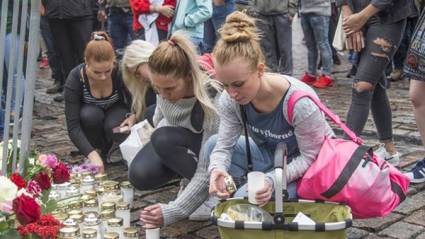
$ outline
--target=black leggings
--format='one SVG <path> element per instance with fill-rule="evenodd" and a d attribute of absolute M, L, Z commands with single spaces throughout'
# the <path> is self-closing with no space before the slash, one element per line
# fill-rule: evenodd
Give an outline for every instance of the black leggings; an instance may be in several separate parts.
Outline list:
<path fill-rule="evenodd" d="M 119 126 L 125 118 L 125 115 L 129 112 L 127 107 L 121 103 L 117 103 L 105 110 L 93 104 L 82 104 L 80 112 L 80 119 L 82 128 L 88 140 L 93 147 L 101 150 L 102 154 L 106 155 L 111 147 L 113 142 L 119 143 L 123 142 L 128 135 L 126 134 L 121 134 L 113 133 L 112 130 L 115 127 Z"/>
<path fill-rule="evenodd" d="M 163 127 L 155 130 L 151 137 L 151 141 L 141 149 L 132 162 L 129 168 L 129 180 L 138 190 L 149 190 L 157 188 L 174 178 L 181 177 L 191 179 L 196 170 L 197 164 L 197 158 L 199 154 L 202 138 L 202 134 L 197 134 L 185 128 L 179 127 Z"/>

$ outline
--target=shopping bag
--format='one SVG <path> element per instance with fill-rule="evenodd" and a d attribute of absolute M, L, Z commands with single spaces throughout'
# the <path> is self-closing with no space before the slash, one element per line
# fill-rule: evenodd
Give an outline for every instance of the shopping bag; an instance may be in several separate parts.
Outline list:
<path fill-rule="evenodd" d="M 342 25 L 343 21 L 342 12 L 339 17 L 337 26 L 335 32 L 333 41 L 332 45 L 336 50 L 340 51 L 344 51 L 346 48 L 346 36 L 344 31 L 343 30 Z"/>
<path fill-rule="evenodd" d="M 145 145 L 150 141 L 150 137 L 154 130 L 154 129 L 148 121 L 147 119 L 143 121 L 136 124 L 131 128 L 130 133 L 126 140 L 120 144 L 120 149 L 123 157 L 127 162 L 129 166 L 136 155 L 142 148 Z"/>

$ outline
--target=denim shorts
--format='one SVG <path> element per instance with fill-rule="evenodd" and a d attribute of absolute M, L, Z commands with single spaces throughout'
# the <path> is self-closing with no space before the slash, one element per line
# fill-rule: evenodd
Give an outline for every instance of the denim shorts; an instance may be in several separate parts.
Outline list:
<path fill-rule="evenodd" d="M 406 77 L 412 79 L 421 81 L 425 81 L 425 22 L 425 11 L 423 11 L 414 31 L 411 41 L 409 50 L 406 57 L 406 62 L 404 66 L 404 72 Z"/>
<path fill-rule="evenodd" d="M 358 69 L 355 78 L 354 78 L 356 82 L 360 81 L 369 83 L 375 86 L 377 83 L 383 83 L 379 81 L 385 80 L 385 69 L 392 59 L 400 44 L 404 31 L 406 23 L 406 19 L 392 24 L 383 24 L 377 21 L 368 24 L 363 32 L 365 39 L 365 48 L 360 53 L 358 61 Z"/>

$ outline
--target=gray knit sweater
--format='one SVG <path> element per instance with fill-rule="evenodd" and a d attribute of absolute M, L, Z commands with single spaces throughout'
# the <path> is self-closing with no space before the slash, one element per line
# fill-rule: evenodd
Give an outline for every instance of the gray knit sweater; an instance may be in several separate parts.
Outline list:
<path fill-rule="evenodd" d="M 313 14 L 325 16 L 331 16 L 331 0 L 300 0 L 299 4 L 300 10 L 298 11 L 302 14 Z"/>
<path fill-rule="evenodd" d="M 197 171 L 196 172 L 183 192 L 177 197 L 175 201 L 172 201 L 167 204 L 161 204 L 165 225 L 173 223 L 187 217 L 201 205 L 208 198 L 208 176 L 207 172 L 208 162 L 200 154 L 198 161 Z M 203 133 L 201 148 L 200 152 L 203 152 L 202 147 L 207 139 L 211 136 L 217 133 L 218 129 L 219 119 L 217 115 L 208 122 L 204 116 L 203 128 L 200 132 L 194 129 L 191 123 L 191 113 L 196 101 L 195 97 L 180 100 L 174 103 L 168 101 L 158 96 L 157 99 L 157 104 L 153 120 L 156 129 L 157 128 L 168 126 L 174 126 L 183 127 L 188 129 L 195 133 Z M 221 94 L 217 94 L 214 101 L 217 104 Z"/>

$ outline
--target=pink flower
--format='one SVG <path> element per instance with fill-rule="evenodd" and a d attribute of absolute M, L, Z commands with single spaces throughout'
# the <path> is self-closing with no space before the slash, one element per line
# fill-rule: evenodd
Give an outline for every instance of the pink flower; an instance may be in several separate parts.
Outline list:
<path fill-rule="evenodd" d="M 9 214 L 12 214 L 13 212 L 13 206 L 12 201 L 6 201 L 0 204 L 0 210 L 1 212 L 5 212 Z"/>
<path fill-rule="evenodd" d="M 53 154 L 41 154 L 40 156 L 39 154 L 38 160 L 42 166 L 46 167 L 47 168 L 53 169 L 58 165 L 58 161 L 57 157 Z"/>
<path fill-rule="evenodd" d="M 36 183 L 38 182 L 33 180 L 29 182 L 27 189 L 27 191 L 33 195 L 35 197 L 37 197 L 41 195 L 42 189 L 38 183 Z"/>

